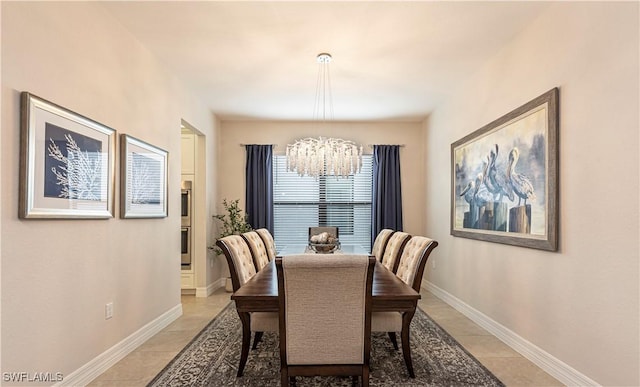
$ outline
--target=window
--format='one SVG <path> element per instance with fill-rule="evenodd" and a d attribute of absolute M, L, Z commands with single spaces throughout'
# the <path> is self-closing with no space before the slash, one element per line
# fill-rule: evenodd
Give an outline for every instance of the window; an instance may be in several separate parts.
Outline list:
<path fill-rule="evenodd" d="M 274 238 L 277 246 L 298 245 L 306 245 L 308 240 L 308 228 L 314 226 L 339 226 L 339 239 L 342 244 L 362 246 L 370 251 L 371 235 L 372 159 L 372 155 L 363 155 L 363 164 L 360 172 L 348 177 L 322 176 L 317 178 L 305 176 L 301 177 L 295 172 L 290 172 L 286 170 L 287 161 L 285 155 L 274 155 L 273 162 L 274 190 Z"/>

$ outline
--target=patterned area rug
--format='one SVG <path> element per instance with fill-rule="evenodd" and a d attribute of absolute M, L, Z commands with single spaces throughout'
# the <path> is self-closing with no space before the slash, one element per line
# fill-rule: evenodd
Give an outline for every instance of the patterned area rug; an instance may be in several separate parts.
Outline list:
<path fill-rule="evenodd" d="M 278 337 L 276 333 L 265 333 L 257 349 L 250 351 L 243 377 L 236 377 L 241 345 L 241 324 L 232 302 L 202 330 L 147 386 L 280 386 Z M 416 379 L 409 378 L 403 358 L 401 349 L 395 351 L 386 333 L 372 333 L 370 386 L 504 386 L 501 382 L 483 366 L 456 341 L 422 311 L 418 309 L 412 321 L 411 332 L 411 347 Z M 351 386 L 351 378 L 325 377 L 297 377 L 297 386 Z"/>

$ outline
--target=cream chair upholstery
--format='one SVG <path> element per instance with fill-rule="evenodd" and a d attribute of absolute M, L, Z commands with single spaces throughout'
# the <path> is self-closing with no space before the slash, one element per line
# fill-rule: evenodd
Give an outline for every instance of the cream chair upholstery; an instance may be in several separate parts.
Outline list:
<path fill-rule="evenodd" d="M 439 243 L 434 240 L 421 236 L 413 236 L 406 244 L 402 252 L 397 270 L 396 276 L 419 293 L 426 263 L 431 252 Z M 403 354 L 410 377 L 415 377 L 412 365 L 409 338 L 409 326 L 403 328 L 403 315 L 398 312 L 376 312 L 372 314 L 372 332 L 388 332 L 390 338 L 395 348 L 398 349 L 395 332 L 401 332 Z"/>
<path fill-rule="evenodd" d="M 222 238 L 217 241 L 217 245 L 221 248 L 227 259 L 234 292 L 238 290 L 239 288 L 256 274 L 256 270 L 248 243 L 239 235 L 231 235 Z"/>
<path fill-rule="evenodd" d="M 381 263 L 388 269 L 395 273 L 396 273 L 398 262 L 399 264 L 399 259 L 403 251 L 405 245 L 411 237 L 411 235 L 405 232 L 397 231 L 390 236 L 383 253 L 382 259 Z"/>
<path fill-rule="evenodd" d="M 421 236 L 414 236 L 408 241 L 403 250 L 396 273 L 399 278 L 412 287 L 418 292 L 420 291 L 421 283 L 425 265 L 431 251 L 437 246 L 437 242 L 429 238 Z"/>
<path fill-rule="evenodd" d="M 236 291 L 256 274 L 256 271 L 249 246 L 244 238 L 239 235 L 231 235 L 219 239 L 216 244 L 223 252 L 226 257 L 232 282 L 234 292 Z M 278 321 L 278 313 L 274 312 L 256 312 L 250 314 L 250 331 L 256 333 L 256 338 L 254 341 L 254 349 L 263 332 L 277 332 L 279 328 Z M 241 376 L 248 356 L 250 341 L 250 336 L 246 340 L 243 336 L 240 364 L 238 371 L 238 376 Z"/>
<path fill-rule="evenodd" d="M 261 228 L 261 229 L 254 230 L 259 234 L 263 241 L 265 245 L 269 259 L 269 261 L 274 260 L 277 254 L 275 243 L 273 236 L 269 230 L 265 228 Z"/>
<path fill-rule="evenodd" d="M 282 386 L 288 386 L 291 377 L 299 376 L 334 375 L 362 377 L 363 386 L 369 386 L 370 328 L 373 269 L 376 258 L 364 255 L 349 255 L 321 256 L 307 254 L 289 256 L 276 258 L 280 312 L 280 338 L 281 382 Z"/>
<path fill-rule="evenodd" d="M 374 255 L 378 261 L 382 262 L 383 253 L 391 236 L 396 231 L 389 229 L 383 229 L 377 235 L 372 248 L 372 255 Z"/>
<path fill-rule="evenodd" d="M 256 231 L 251 231 L 242 234 L 250 249 L 253 259 L 254 264 L 256 271 L 260 271 L 262 268 L 268 264 L 270 260 L 264 242 L 260 236 Z"/>

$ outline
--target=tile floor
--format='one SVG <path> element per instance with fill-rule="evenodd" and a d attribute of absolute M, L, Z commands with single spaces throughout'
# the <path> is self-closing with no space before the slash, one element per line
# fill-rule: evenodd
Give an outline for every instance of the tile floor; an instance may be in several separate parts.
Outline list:
<path fill-rule="evenodd" d="M 187 295 L 182 296 L 183 315 L 163 330 L 94 380 L 89 386 L 144 386 L 198 333 L 212 318 L 216 316 L 229 301 L 230 294 L 220 289 L 209 297 L 203 298 Z M 562 384 L 483 329 L 426 290 L 423 290 L 419 306 L 501 380 L 508 386 L 561 386 Z"/>

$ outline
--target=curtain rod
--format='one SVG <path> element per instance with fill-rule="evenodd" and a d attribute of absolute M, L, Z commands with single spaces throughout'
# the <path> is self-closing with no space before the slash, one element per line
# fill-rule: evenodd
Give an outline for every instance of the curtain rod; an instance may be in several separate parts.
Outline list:
<path fill-rule="evenodd" d="M 238 145 L 243 147 L 249 145 L 271 145 L 275 148 L 278 147 L 278 144 L 247 144 L 241 143 Z M 367 144 L 368 147 L 373 148 L 374 145 L 396 145 L 400 147 L 405 147 L 405 144 Z"/>

